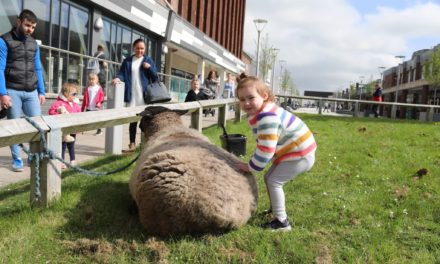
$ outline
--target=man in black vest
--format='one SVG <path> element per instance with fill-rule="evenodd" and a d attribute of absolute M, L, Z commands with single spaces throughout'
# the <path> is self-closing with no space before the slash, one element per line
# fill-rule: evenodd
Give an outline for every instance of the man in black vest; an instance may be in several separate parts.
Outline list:
<path fill-rule="evenodd" d="M 45 92 L 39 48 L 36 40 L 30 36 L 34 32 L 37 22 L 37 17 L 32 11 L 25 9 L 20 14 L 16 22 L 16 26 L 9 32 L 1 36 L 0 41 L 0 105 L 7 110 L 7 115 L 8 119 L 16 119 L 21 117 L 23 112 L 26 116 L 32 117 L 41 115 L 41 106 L 45 100 Z M 10 146 L 13 161 L 12 166 L 12 171 L 23 171 L 23 162 L 21 158 L 21 148 L 16 144 Z"/>

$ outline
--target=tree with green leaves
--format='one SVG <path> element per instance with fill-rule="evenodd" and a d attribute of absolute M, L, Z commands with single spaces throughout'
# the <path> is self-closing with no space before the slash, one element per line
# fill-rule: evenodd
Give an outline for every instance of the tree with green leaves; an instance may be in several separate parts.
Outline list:
<path fill-rule="evenodd" d="M 269 37 L 267 33 L 262 39 L 260 43 L 259 71 L 259 75 L 262 80 L 265 81 L 270 77 L 269 74 L 269 70 L 273 71 L 276 69 L 272 69 L 277 58 L 277 51 L 279 51 L 269 44 Z M 299 95 L 299 92 L 294 83 L 291 75 L 288 70 L 284 69 L 282 73 L 281 72 L 279 87 L 283 94 L 295 95 Z M 275 94 L 278 92 L 274 90 Z M 256 60 L 253 61 L 256 63 Z M 271 80 L 272 83 L 274 80 Z"/>
<path fill-rule="evenodd" d="M 281 75 L 280 89 L 282 94 L 291 95 L 299 95 L 299 92 L 296 86 L 290 73 L 287 69 L 284 69 Z"/>
<path fill-rule="evenodd" d="M 267 33 L 262 39 L 260 43 L 260 48 L 259 69 L 259 74 L 262 80 L 266 81 L 269 76 L 268 77 L 269 72 L 272 68 L 275 60 L 276 58 L 276 51 L 269 43 L 269 37 Z M 256 64 L 256 60 L 254 60 L 255 62 Z"/>
<path fill-rule="evenodd" d="M 434 96 L 436 96 L 437 88 L 440 87 L 440 45 L 437 45 L 432 51 L 430 55 L 431 55 L 429 59 L 424 63 L 424 70 L 423 72 L 425 80 L 434 88 Z"/>

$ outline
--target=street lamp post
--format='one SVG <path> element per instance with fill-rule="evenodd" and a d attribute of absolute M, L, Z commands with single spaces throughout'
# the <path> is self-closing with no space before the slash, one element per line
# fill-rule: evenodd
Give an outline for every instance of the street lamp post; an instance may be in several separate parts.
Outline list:
<path fill-rule="evenodd" d="M 359 90 L 360 88 L 359 99 L 360 100 L 362 99 L 363 85 L 363 79 L 366 77 L 364 76 L 359 76 L 360 81 Z"/>
<path fill-rule="evenodd" d="M 271 86 L 272 93 L 274 93 L 274 86 L 275 78 L 274 80 L 275 73 L 274 75 L 275 71 L 275 63 L 277 55 L 279 51 L 280 50 L 276 48 L 272 48 L 274 49 L 271 49 L 273 53 L 272 56 L 273 56 L 272 59 L 273 60 L 272 69 Z"/>
<path fill-rule="evenodd" d="M 380 73 L 380 88 L 381 86 L 383 90 L 383 72 L 386 67 L 384 66 L 378 66 L 378 69 Z"/>
<path fill-rule="evenodd" d="M 257 50 L 256 67 L 256 77 L 258 77 L 259 73 L 259 58 L 260 40 L 260 34 L 261 32 L 264 28 L 267 23 L 267 20 L 263 19 L 256 19 L 253 21 L 256 27 L 258 33 L 257 44 Z"/>
<path fill-rule="evenodd" d="M 402 61 L 403 63 L 403 61 L 405 57 L 405 56 L 402 55 L 398 55 L 394 57 L 397 59 L 398 59 L 398 68 L 397 79 L 396 88 L 395 101 L 397 104 L 398 100 L 398 96 L 400 83 L 400 65 Z"/>

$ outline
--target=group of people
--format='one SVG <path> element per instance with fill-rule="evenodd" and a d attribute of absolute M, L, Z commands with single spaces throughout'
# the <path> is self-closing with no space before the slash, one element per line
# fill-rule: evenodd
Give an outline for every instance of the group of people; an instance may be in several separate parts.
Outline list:
<path fill-rule="evenodd" d="M 215 71 L 211 70 L 202 85 L 201 81 L 200 76 L 194 76 L 191 82 L 191 88 L 186 95 L 185 102 L 189 102 L 193 101 L 213 99 L 217 98 L 217 97 L 220 92 L 220 80 Z M 236 83 L 247 74 L 243 73 L 234 79 L 233 75 L 227 72 L 221 97 L 224 99 L 233 98 L 235 97 L 235 93 Z M 207 116 L 208 114 L 215 115 L 215 111 L 212 109 L 204 109 L 204 115 Z M 232 105 L 230 110 L 233 110 Z"/>
<path fill-rule="evenodd" d="M 19 119 L 23 114 L 29 117 L 41 116 L 41 107 L 46 99 L 39 47 L 35 39 L 31 36 L 37 26 L 37 16 L 30 10 L 24 9 L 17 18 L 15 26 L 11 30 L 0 37 L 0 108 L 2 113 L 6 113 L 8 119 Z M 84 91 L 82 104 L 80 107 L 78 97 L 81 91 L 76 81 L 64 83 L 58 97 L 50 107 L 48 113 L 49 115 L 73 113 L 84 111 L 94 111 L 102 109 L 104 100 L 104 91 L 102 87 L 105 83 L 105 69 L 107 65 L 105 61 L 104 49 L 102 45 L 98 45 L 97 51 L 93 57 L 100 59 L 96 68 L 88 67 L 88 84 Z M 145 40 L 139 39 L 133 42 L 134 55 L 126 58 L 123 62 L 119 72 L 112 81 L 113 85 L 120 81 L 125 81 L 124 100 L 128 106 L 144 105 L 142 93 L 147 89 L 148 84 L 158 79 L 155 63 L 151 58 L 145 55 Z M 71 165 L 75 165 L 75 148 L 76 134 L 72 134 L 67 137 L 63 137 L 61 156 L 64 160 L 66 150 L 68 150 Z M 18 172 L 23 170 L 24 163 L 21 157 L 21 149 L 17 143 L 10 146 L 12 159 L 12 170 Z M 130 132 L 130 143 L 128 151 L 135 151 L 136 123 L 132 123 L 129 128 Z M 97 129 L 97 135 L 103 134 L 101 129 Z M 26 162 L 30 164 L 31 160 Z"/>
<path fill-rule="evenodd" d="M 242 162 L 235 164 L 242 172 L 261 172 L 265 167 L 271 166 L 264 176 L 271 207 L 264 212 L 273 214 L 273 219 L 264 225 L 268 229 L 279 231 L 289 231 L 291 227 L 286 212 L 283 185 L 300 174 L 310 170 L 315 161 L 315 151 L 317 147 L 313 134 L 300 118 L 275 104 L 275 99 L 271 91 L 261 79 L 243 74 L 237 78 L 237 88 L 230 73 L 225 83 L 223 96 L 229 98 L 237 96 L 240 108 L 249 116 L 249 124 L 257 139 L 257 145 L 249 162 Z M 0 97 L 1 107 L 7 109 L 9 119 L 20 118 L 22 113 L 29 117 L 41 115 L 41 106 L 45 100 L 45 92 L 38 45 L 31 35 L 37 25 L 37 18 L 31 10 L 23 10 L 17 20 L 15 27 L 0 38 L 0 88 Z M 112 81 L 114 85 L 122 81 L 124 82 L 124 100 L 127 106 L 135 106 L 144 105 L 143 94 L 149 83 L 158 80 L 156 65 L 152 59 L 145 55 L 146 46 L 144 40 L 138 38 L 133 44 L 134 54 L 124 59 L 118 73 Z M 49 114 L 74 113 L 82 111 L 94 111 L 102 108 L 104 95 L 96 71 L 88 74 L 88 85 L 85 91 L 82 106 L 78 104 L 77 96 L 80 91 L 77 84 L 65 83 L 59 96 L 49 109 Z M 185 101 L 200 100 L 202 96 L 214 97 L 218 94 L 219 82 L 215 72 L 211 70 L 202 88 L 198 78 L 192 79 L 192 88 Z M 71 134 L 72 140 L 62 140 L 62 158 L 67 148 L 71 164 L 75 165 L 75 134 Z M 12 167 L 14 171 L 21 171 L 23 166 L 18 145 L 12 145 L 11 150 L 13 161 Z M 129 152 L 136 148 L 135 140 L 137 123 L 131 123 L 129 127 L 130 137 Z"/>

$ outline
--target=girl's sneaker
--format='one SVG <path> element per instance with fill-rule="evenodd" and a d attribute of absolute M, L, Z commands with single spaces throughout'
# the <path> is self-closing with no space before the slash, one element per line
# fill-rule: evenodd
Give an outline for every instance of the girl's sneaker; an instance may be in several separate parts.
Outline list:
<path fill-rule="evenodd" d="M 280 221 L 276 218 L 271 221 L 263 225 L 264 228 L 270 229 L 273 231 L 281 231 L 286 232 L 291 231 L 291 226 L 287 218 L 283 221 Z"/>

